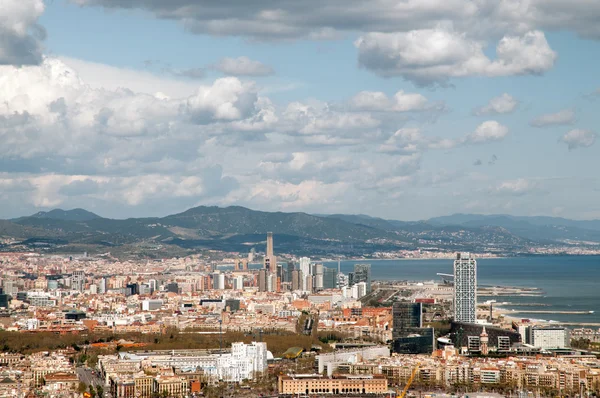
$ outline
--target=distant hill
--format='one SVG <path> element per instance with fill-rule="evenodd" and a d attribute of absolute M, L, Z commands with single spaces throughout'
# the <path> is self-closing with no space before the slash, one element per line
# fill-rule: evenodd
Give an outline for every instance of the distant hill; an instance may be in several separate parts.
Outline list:
<path fill-rule="evenodd" d="M 68 210 L 56 209 L 46 212 L 40 212 L 36 213 L 29 217 L 22 217 L 25 218 L 31 218 L 50 219 L 68 221 L 74 221 L 79 222 L 93 220 L 101 217 L 93 213 L 83 209 L 78 208 L 76 209 Z"/>
<path fill-rule="evenodd" d="M 390 251 L 406 249 L 483 251 L 505 254 L 527 252 L 530 246 L 562 244 L 569 242 L 600 242 L 600 221 L 578 221 L 548 217 L 516 217 L 504 215 L 489 215 L 459 214 L 415 222 L 407 222 L 360 215 L 313 215 L 305 213 L 261 212 L 238 206 L 225 207 L 201 206 L 164 217 L 134 218 L 122 220 L 104 218 L 83 209 L 65 210 L 58 209 L 12 220 L 0 222 L 0 237 L 19 241 L 2 249 L 11 250 L 20 244 L 29 247 L 38 245 L 55 250 L 65 250 L 66 246 L 83 247 L 96 246 L 104 248 L 127 245 L 133 247 L 179 247 L 188 250 L 212 249 L 244 252 L 253 247 L 263 251 L 266 232 L 274 232 L 277 250 L 289 253 L 324 255 L 362 255 L 380 251 Z"/>
<path fill-rule="evenodd" d="M 454 215 L 434 218 L 427 220 L 427 223 L 439 226 L 447 226 L 454 225 L 468 227 L 494 226 L 504 228 L 519 236 L 543 242 L 554 241 L 560 242 L 569 240 L 582 241 L 600 242 L 600 220 L 580 221 L 554 217 L 536 216 L 529 217 L 523 216 L 497 215 L 455 214 Z"/>

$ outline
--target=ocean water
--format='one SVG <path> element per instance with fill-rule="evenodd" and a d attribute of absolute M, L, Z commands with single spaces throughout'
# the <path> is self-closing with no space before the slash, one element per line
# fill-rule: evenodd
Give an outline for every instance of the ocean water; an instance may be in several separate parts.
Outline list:
<path fill-rule="evenodd" d="M 537 257 L 527 257 L 478 259 L 478 285 L 533 287 L 542 289 L 542 297 L 479 297 L 480 301 L 491 299 L 501 302 L 517 303 L 521 305 L 502 305 L 502 307 L 519 311 L 512 316 L 523 318 L 551 320 L 562 322 L 591 323 L 600 323 L 600 256 L 541 256 Z M 437 273 L 453 274 L 453 259 L 446 260 L 385 260 L 341 261 L 341 269 L 343 273 L 352 272 L 355 263 L 370 263 L 372 267 L 372 280 L 401 280 L 418 281 L 441 280 Z M 595 311 L 595 314 L 562 314 L 561 311 Z M 553 311 L 551 314 L 528 313 L 527 311 Z M 326 267 L 337 267 L 337 263 L 327 261 Z"/>

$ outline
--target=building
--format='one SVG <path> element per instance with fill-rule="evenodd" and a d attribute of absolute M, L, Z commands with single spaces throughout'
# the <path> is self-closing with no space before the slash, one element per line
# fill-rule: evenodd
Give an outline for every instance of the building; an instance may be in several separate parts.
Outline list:
<path fill-rule="evenodd" d="M 394 352 L 405 354 L 431 354 L 435 348 L 435 334 L 433 328 L 422 328 L 422 303 L 402 302 L 395 302 L 392 309 L 393 333 L 392 331 L 393 342 L 392 346 Z"/>
<path fill-rule="evenodd" d="M 154 380 L 154 390 L 158 396 L 175 397 L 184 397 L 188 396 L 188 382 L 186 378 L 179 376 L 168 376 L 158 375 Z"/>
<path fill-rule="evenodd" d="M 7 294 L 0 294 L 0 308 L 8 308 L 11 300 L 11 297 Z"/>
<path fill-rule="evenodd" d="M 352 284 L 357 284 L 361 282 L 364 282 L 366 286 L 366 294 L 371 293 L 371 264 L 354 264 L 354 271 L 353 275 Z"/>
<path fill-rule="evenodd" d="M 291 281 L 293 271 L 296 269 L 295 264 L 293 261 L 289 261 L 287 264 L 287 268 L 285 272 L 285 278 L 284 282 L 291 282 L 292 280 Z"/>
<path fill-rule="evenodd" d="M 402 302 L 395 302 L 392 309 L 393 325 L 393 338 L 399 337 L 402 335 L 404 330 L 412 328 L 422 328 L 422 303 Z"/>
<path fill-rule="evenodd" d="M 292 287 L 291 287 L 293 291 L 302 290 L 303 290 L 303 284 L 304 286 L 303 279 L 304 279 L 302 270 L 298 269 L 292 271 L 291 278 Z"/>
<path fill-rule="evenodd" d="M 258 277 L 258 284 L 259 292 L 266 292 L 270 290 L 269 287 L 269 274 L 268 269 L 264 268 L 259 270 Z"/>
<path fill-rule="evenodd" d="M 173 282 L 166 285 L 165 288 L 166 291 L 172 293 L 179 293 L 179 287 L 177 283 L 175 282 Z"/>
<path fill-rule="evenodd" d="M 457 347 L 461 347 L 468 348 L 470 341 L 477 341 L 480 345 L 480 337 L 483 332 L 484 326 L 477 324 L 452 322 L 450 333 L 453 344 Z M 488 338 L 488 347 L 490 348 L 494 347 L 500 350 L 508 351 L 513 344 L 521 343 L 521 335 L 516 331 L 509 329 L 505 329 L 498 327 L 486 325 L 485 327 Z"/>
<path fill-rule="evenodd" d="M 395 353 L 404 354 L 431 354 L 435 348 L 435 334 L 433 328 L 416 328 L 412 330 L 407 330 L 406 334 L 393 340 L 392 348 Z"/>
<path fill-rule="evenodd" d="M 71 289 L 74 290 L 82 292 L 84 289 L 86 279 L 84 271 L 74 271 L 71 277 Z"/>
<path fill-rule="evenodd" d="M 370 347 L 348 350 L 339 350 L 329 353 L 321 354 L 316 357 L 317 367 L 319 374 L 323 374 L 326 371 L 327 376 L 331 376 L 340 364 L 351 362 L 352 363 L 380 358 L 386 358 L 390 356 L 390 349 L 386 346 L 370 346 Z"/>
<path fill-rule="evenodd" d="M 489 339 L 489 338 L 484 325 L 482 333 L 480 335 L 480 344 L 481 354 L 484 355 L 488 355 L 489 351 L 489 345 L 488 347 Z"/>
<path fill-rule="evenodd" d="M 278 389 L 280 396 L 290 396 L 322 394 L 327 396 L 336 395 L 340 395 L 347 396 L 348 394 L 363 395 L 367 394 L 372 395 L 383 395 L 387 393 L 388 389 L 388 383 L 387 378 L 383 375 L 339 375 L 327 377 L 317 374 L 306 374 L 302 375 L 280 375 L 278 381 Z"/>
<path fill-rule="evenodd" d="M 136 371 L 140 369 L 142 363 L 158 368 L 164 369 L 169 368 L 178 369 L 183 372 L 194 372 L 201 371 L 207 381 L 240 382 L 245 379 L 253 379 L 268 369 L 267 362 L 272 355 L 267 349 L 266 342 L 253 342 L 249 344 L 239 342 L 231 344 L 231 352 L 218 353 L 202 350 L 143 351 L 137 352 L 121 352 L 117 361 L 109 366 L 121 366 L 121 372 L 107 370 L 109 363 L 106 359 L 101 360 L 101 369 L 106 373 L 123 373 Z M 182 385 L 174 379 L 166 378 L 162 386 L 155 383 L 153 391 L 181 391 Z M 115 390 L 119 390 L 119 381 L 125 382 L 120 388 L 123 392 L 129 392 L 129 381 L 121 377 L 121 380 L 115 379 Z M 131 379 L 131 385 L 135 384 Z"/>
<path fill-rule="evenodd" d="M 229 309 L 230 312 L 235 312 L 240 310 L 240 300 L 236 299 L 226 299 L 225 302 L 225 307 Z"/>
<path fill-rule="evenodd" d="M 338 271 L 334 268 L 329 268 L 325 267 L 323 270 L 323 289 L 333 289 L 337 288 Z"/>
<path fill-rule="evenodd" d="M 477 289 L 477 264 L 475 259 L 468 253 L 457 253 L 457 257 L 454 263 L 454 320 L 457 322 L 472 323 L 476 323 Z"/>
<path fill-rule="evenodd" d="M 263 268 L 267 269 L 271 273 L 276 273 L 277 269 L 277 263 L 275 255 L 274 257 L 274 253 L 273 232 L 267 232 L 266 250 L 266 254 L 264 258 L 264 266 Z"/>
<path fill-rule="evenodd" d="M 560 349 L 570 347 L 570 334 L 568 329 L 560 326 L 534 326 L 529 328 L 530 339 L 531 343 L 534 347 L 546 350 L 547 349 Z"/>
<path fill-rule="evenodd" d="M 142 300 L 142 311 L 153 311 L 158 310 L 162 307 L 163 303 L 163 301 L 158 299 L 150 299 L 146 300 Z"/>
<path fill-rule="evenodd" d="M 235 277 L 234 277 L 232 281 L 232 286 L 234 290 L 243 290 L 244 288 L 244 280 L 243 276 L 239 275 Z"/>
<path fill-rule="evenodd" d="M 299 259 L 299 269 L 302 273 L 303 277 L 302 282 L 302 286 L 300 290 L 305 290 L 305 291 L 309 290 L 307 286 L 307 280 L 310 276 L 311 282 L 312 285 L 312 271 L 311 262 L 310 258 L 306 257 L 303 257 Z"/>

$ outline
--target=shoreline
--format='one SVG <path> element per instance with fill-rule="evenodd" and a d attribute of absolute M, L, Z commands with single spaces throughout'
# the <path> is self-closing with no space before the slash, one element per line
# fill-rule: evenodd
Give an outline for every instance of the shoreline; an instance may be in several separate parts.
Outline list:
<path fill-rule="evenodd" d="M 548 257 L 600 257 L 600 251 L 599 253 L 581 254 L 576 254 L 562 253 L 558 254 L 554 253 L 543 254 L 537 253 L 507 255 L 481 255 L 484 253 L 472 253 L 475 257 L 477 261 L 481 260 L 492 259 L 539 258 Z M 455 253 L 448 253 L 448 257 L 405 257 L 383 258 L 355 258 L 333 259 L 320 259 L 319 262 L 327 262 L 336 263 L 340 261 L 344 262 L 353 261 L 394 261 L 425 260 L 455 260 Z"/>

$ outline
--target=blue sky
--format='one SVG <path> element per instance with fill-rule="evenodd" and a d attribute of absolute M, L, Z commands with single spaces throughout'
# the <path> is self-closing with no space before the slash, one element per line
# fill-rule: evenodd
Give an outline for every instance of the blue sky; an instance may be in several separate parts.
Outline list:
<path fill-rule="evenodd" d="M 242 205 L 262 210 L 361 213 L 387 218 L 413 220 L 459 212 L 552 215 L 574 218 L 600 218 L 599 161 L 597 140 L 600 98 L 600 32 L 596 22 L 600 16 L 600 5 L 577 1 L 508 0 L 479 2 L 477 7 L 464 0 L 441 2 L 374 0 L 367 9 L 359 0 L 308 0 L 303 9 L 295 1 L 252 0 L 244 3 L 179 0 L 169 3 L 140 0 L 10 0 L 0 14 L 0 97 L 0 135 L 3 139 L 0 168 L 0 217 L 8 218 L 56 207 L 83 207 L 109 217 L 164 215 L 198 205 Z"/>

